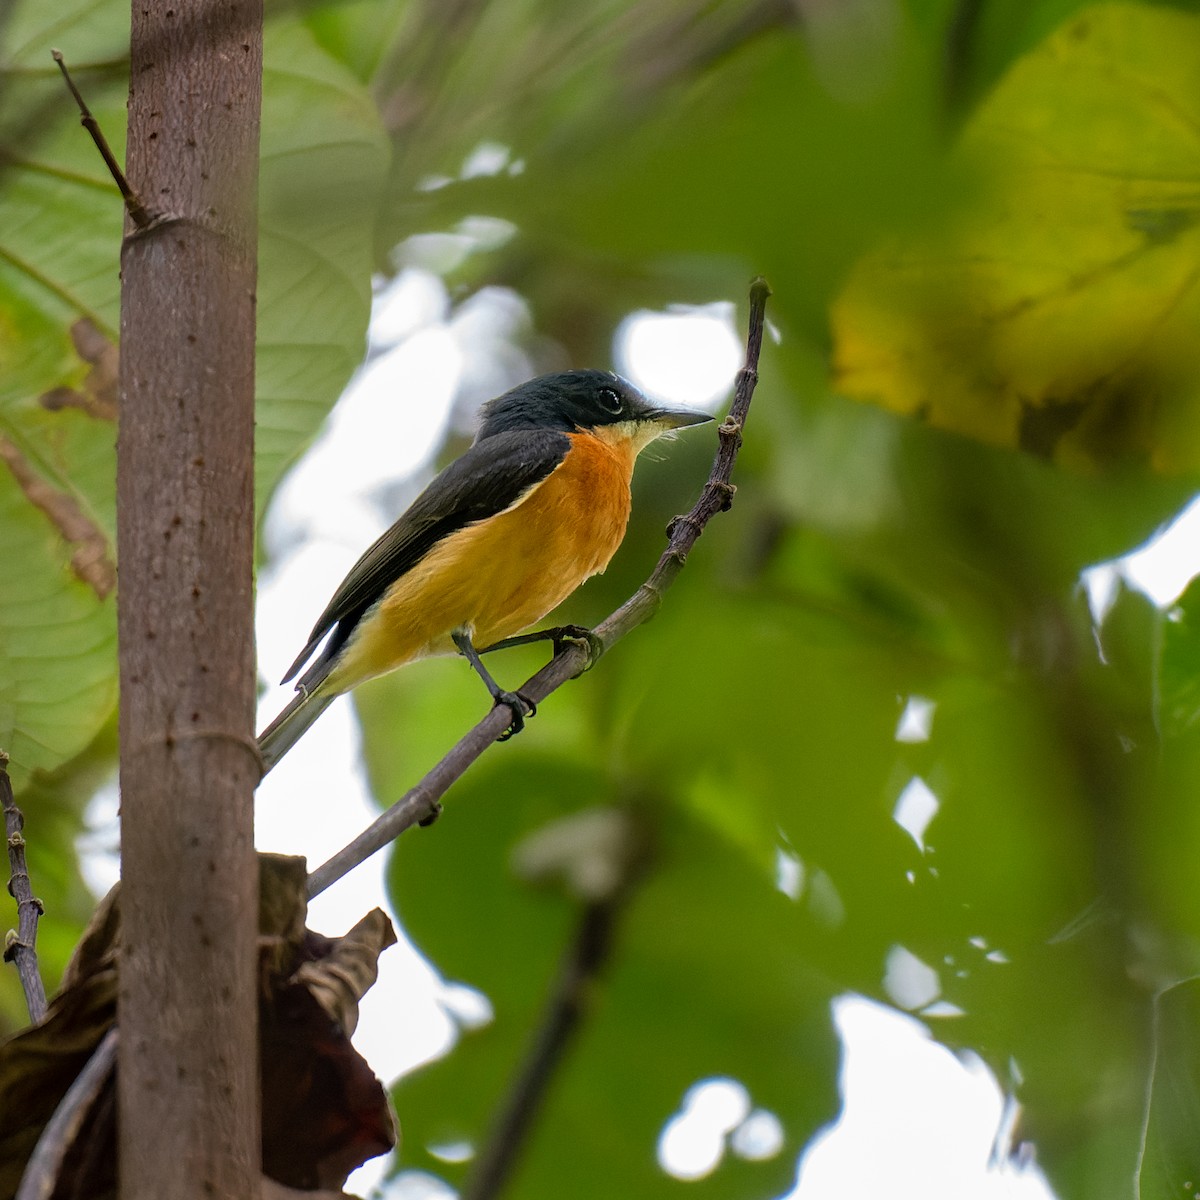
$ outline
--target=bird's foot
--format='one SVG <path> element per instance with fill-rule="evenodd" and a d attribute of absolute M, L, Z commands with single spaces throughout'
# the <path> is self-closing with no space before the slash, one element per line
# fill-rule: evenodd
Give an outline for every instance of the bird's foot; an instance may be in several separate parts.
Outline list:
<path fill-rule="evenodd" d="M 502 742 L 508 740 L 523 730 L 526 718 L 534 716 L 537 710 L 536 704 L 519 692 L 501 691 L 496 692 L 494 699 L 495 705 L 504 705 L 508 707 L 512 715 L 511 725 L 496 739 Z"/>
<path fill-rule="evenodd" d="M 429 827 L 435 823 L 441 815 L 443 811 L 443 807 L 439 801 L 433 800 L 430 804 L 430 809 L 426 816 L 418 822 L 419 826 L 423 828 Z"/>
<path fill-rule="evenodd" d="M 604 652 L 605 647 L 602 639 L 591 630 L 580 625 L 565 625 L 555 629 L 552 643 L 555 657 L 559 655 L 569 646 L 578 646 L 586 653 L 586 661 L 579 674 L 585 673 L 592 668 Z"/>

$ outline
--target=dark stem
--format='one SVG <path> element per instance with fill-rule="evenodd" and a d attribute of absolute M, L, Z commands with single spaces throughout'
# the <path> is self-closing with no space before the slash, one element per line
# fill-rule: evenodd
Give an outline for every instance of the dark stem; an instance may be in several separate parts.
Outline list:
<path fill-rule="evenodd" d="M 15 936 L 10 934 L 4 949 L 4 959 L 15 963 L 32 1024 L 38 1024 L 43 1018 L 47 1008 L 45 989 L 38 968 L 36 945 L 38 921 L 44 910 L 41 901 L 34 896 L 26 862 L 23 832 L 24 816 L 15 803 L 13 790 L 7 770 L 8 754 L 0 750 L 0 802 L 3 808 L 11 874 L 8 890 L 17 903 L 18 927 Z"/>
<path fill-rule="evenodd" d="M 946 33 L 944 49 L 944 92 L 945 110 L 952 123 L 957 121 L 969 97 L 971 67 L 983 6 L 983 0 L 958 0 L 951 14 Z"/>
<path fill-rule="evenodd" d="M 136 191 L 132 187 L 111 149 L 100 127 L 73 81 L 60 51 L 52 49 L 52 57 L 59 67 L 67 86 L 76 102 L 81 114 L 81 123 L 91 136 L 121 194 L 130 217 L 138 229 L 147 229 L 153 222 L 153 217 L 145 207 Z"/>
<path fill-rule="evenodd" d="M 83 1068 L 63 1097 L 41 1134 L 28 1161 L 14 1200 L 48 1200 L 54 1194 L 67 1150 L 73 1145 L 95 1102 L 111 1078 L 116 1060 L 118 1033 L 115 1025 L 108 1030 Z"/>
<path fill-rule="evenodd" d="M 460 1200 L 494 1200 L 506 1184 L 537 1117 L 553 1077 L 586 1014 L 596 981 L 611 957 L 616 920 L 624 892 L 593 903 L 586 905 L 576 935 L 564 958 L 557 984 L 525 1058 L 460 1196 Z"/>
<path fill-rule="evenodd" d="M 737 375 L 733 405 L 719 429 L 719 449 L 708 480 L 690 513 L 674 519 L 668 529 L 668 545 L 647 581 L 622 605 L 592 631 L 607 652 L 620 639 L 653 616 L 710 518 L 730 507 L 735 490 L 731 478 L 756 383 L 769 287 L 761 276 L 751 283 L 749 324 L 745 365 Z M 504 706 L 495 708 L 468 732 L 425 777 L 371 824 L 364 832 L 309 875 L 308 894 L 313 897 L 414 825 L 437 816 L 440 798 L 480 755 L 504 733 L 511 723 L 511 712 Z M 517 690 L 520 696 L 536 705 L 586 668 L 592 655 L 581 645 L 568 643 L 551 661 Z"/>

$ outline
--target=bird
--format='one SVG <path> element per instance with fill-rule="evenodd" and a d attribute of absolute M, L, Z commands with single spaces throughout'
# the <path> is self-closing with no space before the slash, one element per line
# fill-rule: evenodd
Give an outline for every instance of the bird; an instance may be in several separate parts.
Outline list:
<path fill-rule="evenodd" d="M 520 694 L 499 688 L 479 656 L 507 645 L 570 634 L 590 637 L 589 631 L 566 626 L 517 637 L 552 611 L 588 578 L 605 570 L 624 537 L 631 508 L 630 484 L 636 456 L 657 437 L 713 419 L 701 410 L 655 406 L 631 383 L 613 372 L 585 369 L 542 375 L 517 386 L 483 405 L 481 423 L 472 445 L 438 474 L 388 530 L 365 551 L 332 596 L 282 683 L 296 680 L 296 695 L 257 738 L 265 776 L 338 695 L 413 661 L 440 654 L 462 654 L 487 687 L 494 704 L 507 704 L 513 719 L 503 737 L 518 733 L 535 706 Z"/>

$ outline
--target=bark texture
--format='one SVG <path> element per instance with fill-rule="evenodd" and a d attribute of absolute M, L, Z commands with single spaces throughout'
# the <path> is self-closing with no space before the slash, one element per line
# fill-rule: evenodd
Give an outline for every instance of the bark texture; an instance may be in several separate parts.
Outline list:
<path fill-rule="evenodd" d="M 253 744 L 254 672 L 252 608 L 254 331 L 256 271 L 256 193 L 261 75 L 261 0 L 133 0 L 127 175 L 152 216 L 149 226 L 130 229 L 122 252 L 121 389 L 118 446 L 118 527 L 123 893 L 123 950 L 120 970 L 118 1096 L 121 1195 L 126 1200 L 194 1200 L 257 1195 L 260 1151 L 256 1009 L 257 866 L 253 850 L 252 798 L 259 772 Z"/>

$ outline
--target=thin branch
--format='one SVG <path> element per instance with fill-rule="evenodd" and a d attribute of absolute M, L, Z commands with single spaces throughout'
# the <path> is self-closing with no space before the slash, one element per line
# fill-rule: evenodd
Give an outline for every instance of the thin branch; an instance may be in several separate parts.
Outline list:
<path fill-rule="evenodd" d="M 8 754 L 0 750 L 0 802 L 3 808 L 11 873 L 8 890 L 17 902 L 18 928 L 15 934 L 10 932 L 5 943 L 4 960 L 15 962 L 32 1024 L 38 1024 L 45 1015 L 47 1006 L 44 985 L 38 969 L 36 942 L 38 921 L 44 910 L 41 901 L 34 896 L 25 858 L 25 843 L 22 833 L 24 822 L 23 814 L 15 804 L 14 795 L 7 769 Z"/>
<path fill-rule="evenodd" d="M 737 375 L 733 405 L 719 429 L 719 448 L 710 476 L 695 505 L 687 515 L 675 518 L 668 528 L 668 545 L 651 575 L 629 599 L 594 629 L 605 651 L 655 614 L 668 587 L 673 583 L 709 519 L 730 507 L 735 489 L 731 479 L 757 378 L 769 285 L 760 277 L 751 284 L 749 325 L 745 366 Z M 420 782 L 375 820 L 363 833 L 310 874 L 308 882 L 309 897 L 315 896 L 415 824 L 431 821 L 440 811 L 439 799 L 476 759 L 504 733 L 513 719 L 507 706 L 494 707 Z M 571 643 L 517 690 L 536 704 L 589 666 L 589 653 L 582 645 Z"/>
<path fill-rule="evenodd" d="M 65 83 L 75 100 L 81 115 L 81 123 L 91 136 L 121 194 L 130 217 L 138 229 L 146 229 L 153 224 L 154 219 L 130 184 L 122 168 L 112 151 L 99 125 L 73 81 L 60 51 L 52 49 L 51 53 L 63 76 Z"/>
<path fill-rule="evenodd" d="M 493 1200 L 502 1190 L 535 1121 L 556 1067 L 561 1063 L 564 1052 L 585 1017 L 592 988 L 611 957 L 616 919 L 627 891 L 621 890 L 604 899 L 587 903 L 574 939 L 564 958 L 559 978 L 527 1055 L 460 1196 L 460 1200 Z"/>
<path fill-rule="evenodd" d="M 105 1034 L 81 1071 L 63 1097 L 39 1138 L 28 1162 L 14 1200 L 48 1200 L 54 1194 L 67 1152 L 74 1143 L 102 1090 L 112 1077 L 115 1065 L 118 1040 L 118 1030 L 114 1025 Z"/>

